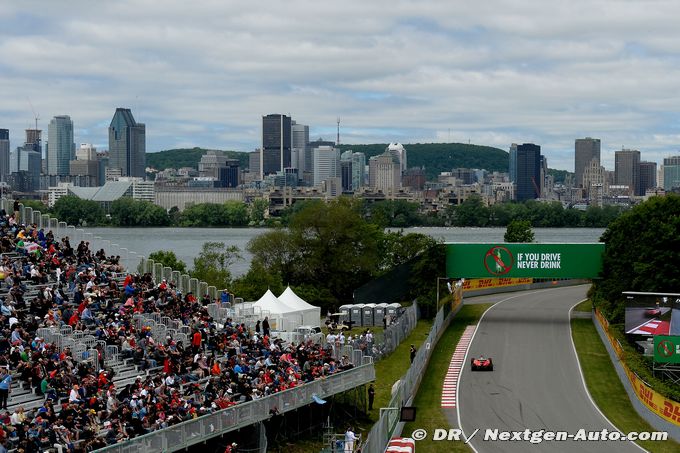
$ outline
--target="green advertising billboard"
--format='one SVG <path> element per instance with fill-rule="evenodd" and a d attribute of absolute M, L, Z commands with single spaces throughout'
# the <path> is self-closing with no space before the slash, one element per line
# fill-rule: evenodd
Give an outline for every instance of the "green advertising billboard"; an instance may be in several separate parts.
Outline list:
<path fill-rule="evenodd" d="M 477 278 L 500 277 L 504 278 L 521 277 L 546 278 L 598 278 L 602 268 L 602 257 L 605 243 L 569 244 L 502 243 L 495 244 L 449 243 L 447 247 L 446 267 L 448 278 Z"/>
<path fill-rule="evenodd" d="M 654 361 L 660 363 L 680 363 L 680 336 L 654 335 Z"/>

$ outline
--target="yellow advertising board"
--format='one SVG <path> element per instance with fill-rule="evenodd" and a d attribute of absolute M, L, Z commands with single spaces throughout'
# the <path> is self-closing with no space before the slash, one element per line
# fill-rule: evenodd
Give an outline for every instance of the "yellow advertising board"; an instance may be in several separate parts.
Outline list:
<path fill-rule="evenodd" d="M 626 374 L 636 395 L 641 402 L 654 413 L 663 419 L 677 426 L 680 426 L 680 403 L 670 400 L 654 390 L 629 369 L 625 362 L 622 348 L 618 341 L 609 332 L 609 322 L 600 314 L 599 310 L 596 310 L 596 318 L 604 330 L 610 343 L 618 356 Z"/>
<path fill-rule="evenodd" d="M 464 280 L 463 291 L 482 290 L 480 289 L 498 288 L 512 286 L 529 284 L 533 283 L 533 278 L 525 277 L 521 278 L 491 278 L 469 279 Z"/>

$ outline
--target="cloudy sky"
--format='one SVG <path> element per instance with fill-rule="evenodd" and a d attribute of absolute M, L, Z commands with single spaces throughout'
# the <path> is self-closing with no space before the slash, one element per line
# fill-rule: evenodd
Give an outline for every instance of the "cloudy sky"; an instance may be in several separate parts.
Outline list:
<path fill-rule="evenodd" d="M 589 136 L 601 138 L 603 165 L 613 170 L 613 151 L 622 147 L 640 149 L 643 160 L 659 161 L 680 151 L 680 1 L 394 1 L 230 1 L 142 0 L 43 2 L 0 0 L 0 127 L 9 129 L 13 148 L 23 142 L 23 130 L 33 123 L 31 103 L 40 119 L 37 125 L 45 131 L 51 116 L 69 114 L 75 123 L 75 140 L 108 148 L 107 128 L 116 107 L 130 107 L 137 121 L 147 124 L 147 152 L 193 146 L 250 151 L 259 145 L 262 114 L 285 113 L 310 126 L 312 138 L 334 138 L 337 117 L 341 118 L 342 143 L 415 142 L 466 142 L 508 148 L 511 142 L 540 144 L 551 168 L 573 170 L 574 138 Z"/>

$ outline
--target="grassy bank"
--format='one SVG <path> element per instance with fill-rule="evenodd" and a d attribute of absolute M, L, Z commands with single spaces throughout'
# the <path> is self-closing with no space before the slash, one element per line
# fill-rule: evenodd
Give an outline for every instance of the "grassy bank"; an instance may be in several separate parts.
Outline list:
<path fill-rule="evenodd" d="M 426 430 L 431 434 L 435 428 L 443 428 L 450 425 L 441 408 L 441 390 L 447 369 L 456 346 L 463 332 L 467 326 L 477 324 L 481 316 L 492 304 L 478 304 L 474 305 L 465 305 L 453 320 L 433 351 L 429 365 L 422 381 L 414 404 L 417 408 L 417 422 L 405 424 L 403 435 L 409 436 L 414 429 L 421 428 Z M 417 447 L 419 453 L 441 452 L 442 446 L 441 442 L 435 442 L 428 440 L 418 442 Z M 453 442 L 446 445 L 447 451 L 458 452 L 467 452 L 471 450 L 461 443 Z"/>
<path fill-rule="evenodd" d="M 606 349 L 599 336 L 592 320 L 588 319 L 573 319 L 571 322 L 572 334 L 588 389 L 594 400 L 600 409 L 615 426 L 624 433 L 629 432 L 655 431 L 634 409 L 610 359 Z M 648 441 L 638 442 L 642 447 L 653 453 L 680 452 L 680 443 L 670 440 L 663 442 L 654 442 Z"/>

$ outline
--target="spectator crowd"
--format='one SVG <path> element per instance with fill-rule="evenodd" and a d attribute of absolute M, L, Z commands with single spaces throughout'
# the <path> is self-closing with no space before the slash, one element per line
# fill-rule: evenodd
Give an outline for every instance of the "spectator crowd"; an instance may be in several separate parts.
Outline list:
<path fill-rule="evenodd" d="M 24 224 L 12 213 L 0 212 L 0 330 L 0 453 L 5 449 L 28 453 L 57 449 L 61 451 L 91 451 L 243 402 L 261 398 L 352 367 L 346 357 L 336 361 L 332 348 L 308 341 L 298 344 L 281 342 L 260 329 L 254 330 L 231 319 L 220 325 L 208 315 L 207 304 L 221 301 L 180 292 L 173 282 L 155 281 L 150 274 L 126 274 L 118 256 L 108 256 L 105 250 L 92 250 L 89 243 L 82 241 L 73 247 L 68 237 L 59 238 L 33 224 Z M 75 331 L 88 332 L 99 340 L 96 360 L 81 360 L 67 347 L 62 348 L 39 335 L 40 329 L 51 328 L 59 329 L 67 325 Z M 186 343 L 171 336 L 156 338 L 150 329 L 135 321 L 135 314 L 154 313 L 179 321 L 191 331 Z M 116 368 L 103 366 L 107 352 L 102 344 L 117 347 L 121 360 L 131 360 L 140 375 L 120 388 L 116 385 Z M 25 411 L 21 404 L 13 403 L 12 390 L 20 387 L 29 388 L 45 400 L 40 407 Z"/>

